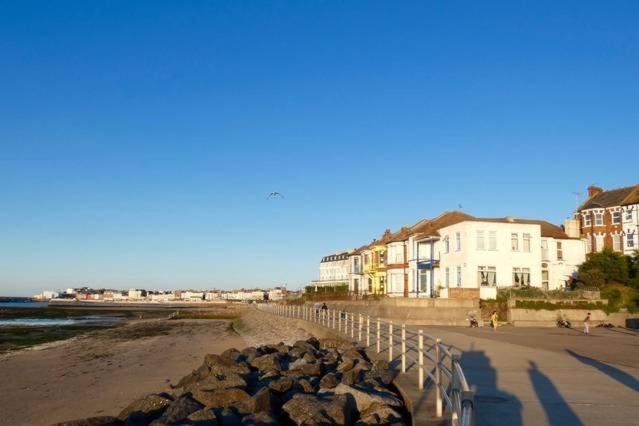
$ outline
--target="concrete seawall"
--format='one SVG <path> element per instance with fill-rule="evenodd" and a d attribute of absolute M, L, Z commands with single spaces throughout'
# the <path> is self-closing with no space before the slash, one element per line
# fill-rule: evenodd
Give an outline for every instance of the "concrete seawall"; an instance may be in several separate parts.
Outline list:
<path fill-rule="evenodd" d="M 378 318 L 400 322 L 409 325 L 419 324 L 424 325 L 453 325 L 464 326 L 468 325 L 468 313 L 474 313 L 478 318 L 480 315 L 479 300 L 465 299 L 416 299 L 390 298 L 377 301 L 332 301 L 327 303 L 330 309 L 349 311 L 358 314 L 367 315 L 374 319 Z M 313 306 L 310 302 L 307 306 Z"/>
<path fill-rule="evenodd" d="M 603 311 L 599 310 L 567 309 L 557 310 L 539 310 L 512 308 L 508 310 L 508 321 L 518 327 L 556 327 L 556 321 L 560 318 L 566 319 L 572 323 L 574 327 L 581 327 L 584 319 L 588 313 L 591 313 L 591 326 L 596 326 L 600 324 L 609 323 L 617 327 L 627 327 L 633 318 L 637 321 L 639 314 L 615 313 L 607 314 Z"/>

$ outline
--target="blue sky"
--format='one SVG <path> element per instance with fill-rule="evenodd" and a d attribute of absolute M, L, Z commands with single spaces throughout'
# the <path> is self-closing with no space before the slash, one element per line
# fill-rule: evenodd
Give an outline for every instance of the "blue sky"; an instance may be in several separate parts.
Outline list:
<path fill-rule="evenodd" d="M 320 256 L 366 243 L 382 233 L 461 205 L 474 215 L 543 218 L 560 224 L 574 209 L 574 191 L 584 192 L 589 183 L 611 188 L 638 183 L 639 121 L 639 5 L 636 1 L 438 2 L 347 1 L 259 2 L 234 0 L 177 2 L 0 2 L 0 295 L 29 295 L 43 289 L 73 286 L 220 288 L 288 283 L 293 288 L 317 277 Z M 264 200 L 270 191 L 283 192 L 285 200 Z"/>

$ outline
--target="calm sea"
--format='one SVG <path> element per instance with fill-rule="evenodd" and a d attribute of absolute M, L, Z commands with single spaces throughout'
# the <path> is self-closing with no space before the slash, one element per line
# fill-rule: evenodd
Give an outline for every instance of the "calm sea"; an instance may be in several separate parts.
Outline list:
<path fill-rule="evenodd" d="M 32 317 L 30 312 L 28 317 L 23 317 L 19 315 L 15 318 L 0 317 L 0 327 L 5 326 L 29 326 L 40 327 L 59 326 L 82 325 L 107 325 L 114 324 L 123 320 L 123 316 L 103 315 L 94 315 L 72 316 L 57 318 L 47 318 L 45 314 L 43 318 L 39 318 L 36 312 Z M 0 302 L 0 309 L 5 308 L 24 308 L 35 309 L 48 307 L 48 302 Z"/>
<path fill-rule="evenodd" d="M 48 302 L 0 302 L 0 308 L 44 308 L 48 306 Z"/>

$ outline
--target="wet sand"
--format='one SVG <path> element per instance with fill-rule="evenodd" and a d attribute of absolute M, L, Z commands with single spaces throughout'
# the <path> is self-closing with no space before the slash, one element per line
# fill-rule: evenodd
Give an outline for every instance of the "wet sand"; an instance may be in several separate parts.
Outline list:
<path fill-rule="evenodd" d="M 0 425 L 48 425 L 62 421 L 98 415 L 115 415 L 132 401 L 148 393 L 169 389 L 170 383 L 174 383 L 200 365 L 205 354 L 221 352 L 232 347 L 243 348 L 247 343 L 232 329 L 230 320 L 151 320 L 134 322 L 116 329 L 99 331 L 90 335 L 44 345 L 0 356 Z"/>

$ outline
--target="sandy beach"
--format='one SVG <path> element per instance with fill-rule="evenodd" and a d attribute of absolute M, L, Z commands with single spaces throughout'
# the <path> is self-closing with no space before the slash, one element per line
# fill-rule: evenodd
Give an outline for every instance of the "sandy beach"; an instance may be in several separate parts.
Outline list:
<path fill-rule="evenodd" d="M 0 418 L 0 425 L 49 425 L 56 422 L 99 415 L 115 415 L 132 401 L 148 393 L 171 389 L 169 384 L 174 383 L 200 365 L 205 354 L 221 352 L 231 347 L 242 348 L 248 346 L 283 341 L 290 343 L 310 336 L 307 332 L 286 319 L 269 316 L 266 322 L 263 313 L 250 308 L 239 320 L 160 320 L 136 321 L 115 329 L 102 331 L 89 335 L 6 354 L 0 357 L 0 410 L 3 414 Z"/>

